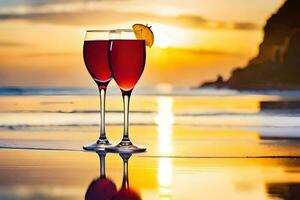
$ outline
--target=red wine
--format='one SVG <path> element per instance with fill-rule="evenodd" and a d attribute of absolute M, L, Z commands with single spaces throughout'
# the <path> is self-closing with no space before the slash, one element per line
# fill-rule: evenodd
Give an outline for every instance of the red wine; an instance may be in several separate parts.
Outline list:
<path fill-rule="evenodd" d="M 84 48 L 83 52 L 85 64 L 89 72 L 98 85 L 105 84 L 107 85 L 109 81 L 110 81 L 112 77 L 111 72 L 109 66 L 108 54 L 109 52 L 109 46 L 110 42 L 107 40 L 96 40 L 92 41 L 85 41 L 84 44 Z"/>
<path fill-rule="evenodd" d="M 142 200 L 141 196 L 135 191 L 131 189 L 127 188 L 128 189 L 122 188 L 112 197 L 112 200 Z"/>
<path fill-rule="evenodd" d="M 117 193 L 117 189 L 115 184 L 110 180 L 105 178 L 99 178 L 93 181 L 92 182 L 88 188 L 86 193 L 85 196 L 85 200 L 101 200 L 101 199 L 105 200 L 109 200 Z"/>
<path fill-rule="evenodd" d="M 109 58 L 111 70 L 114 78 L 120 88 L 124 91 L 128 91 L 133 89 L 142 74 L 144 69 L 146 53 L 145 48 L 145 40 L 112 40 L 111 43 Z"/>

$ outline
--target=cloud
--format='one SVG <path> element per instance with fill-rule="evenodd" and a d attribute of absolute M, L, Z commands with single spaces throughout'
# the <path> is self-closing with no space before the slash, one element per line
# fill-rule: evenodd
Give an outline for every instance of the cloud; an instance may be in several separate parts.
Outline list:
<path fill-rule="evenodd" d="M 100 10 L 98 11 L 92 11 L 70 12 L 33 13 L 19 14 L 0 14 L 0 20 L 24 20 L 32 22 L 41 23 L 61 24 L 66 25 L 108 25 L 112 23 L 121 23 L 129 21 L 145 21 L 151 23 L 151 22 L 172 24 L 173 25 L 177 25 L 189 28 L 198 28 L 221 29 L 228 29 L 249 30 L 253 30 L 261 28 L 256 24 L 248 22 L 233 22 L 215 21 L 209 20 L 199 16 L 189 15 L 167 16 L 160 16 L 148 13 L 128 12 L 109 11 L 105 10 Z"/>
<path fill-rule="evenodd" d="M 8 0 L 6 1 L 1 1 L 0 4 L 2 6 L 15 6 L 19 5 L 28 6 L 36 6 L 36 7 L 45 5 L 58 4 L 72 3 L 77 2 L 82 2 L 95 1 L 93 0 L 25 0 L 27 1 L 21 0 Z"/>
<path fill-rule="evenodd" d="M 200 16 L 186 15 L 178 15 L 180 16 L 169 17 L 165 17 L 161 18 L 162 20 L 172 24 L 177 24 L 186 27 L 196 27 L 200 28 L 219 29 L 230 29 L 249 30 L 253 30 L 258 29 L 261 27 L 256 24 L 249 22 L 235 22 L 217 21 L 207 19 Z"/>
<path fill-rule="evenodd" d="M 25 44 L 16 42 L 10 42 L 0 41 L 0 47 L 12 47 L 25 46 Z"/>
<path fill-rule="evenodd" d="M 210 49 L 194 48 L 190 48 L 172 47 L 164 48 L 156 47 L 152 48 L 154 49 L 152 50 L 157 51 L 160 53 L 164 53 L 170 55 L 175 55 L 173 54 L 182 55 L 186 55 L 205 56 L 209 56 L 207 55 L 214 56 L 223 56 L 235 58 L 240 58 L 245 56 L 241 53 L 232 52 L 228 51 L 218 50 Z"/>
<path fill-rule="evenodd" d="M 80 53 L 76 52 L 44 52 L 42 53 L 34 53 L 24 54 L 21 56 L 28 57 L 55 57 L 59 56 L 63 57 L 68 56 L 76 56 L 81 55 Z"/>
<path fill-rule="evenodd" d="M 209 55 L 230 56 L 239 57 L 243 57 L 243 55 L 241 54 L 230 52 L 225 51 L 211 50 L 207 49 L 191 48 L 178 48 L 171 47 L 167 48 L 156 48 L 162 51 L 168 52 L 168 53 L 172 52 L 177 53 L 187 54 L 204 55 Z"/>
<path fill-rule="evenodd" d="M 91 2 L 84 4 L 81 2 L 70 4 L 68 7 L 66 4 L 58 5 L 47 4 L 34 8 L 29 6 L 10 8 L 0 10 L 0 20 L 24 20 L 36 23 L 46 23 L 68 25 L 102 25 L 117 24 L 127 22 L 136 21 L 150 23 L 162 23 L 189 28 L 223 29 L 252 30 L 260 29 L 260 26 L 254 23 L 248 22 L 231 22 L 216 20 L 211 20 L 201 16 L 185 14 L 168 16 L 163 16 L 153 13 L 130 11 L 123 11 L 117 10 L 107 7 L 102 7 Z"/>

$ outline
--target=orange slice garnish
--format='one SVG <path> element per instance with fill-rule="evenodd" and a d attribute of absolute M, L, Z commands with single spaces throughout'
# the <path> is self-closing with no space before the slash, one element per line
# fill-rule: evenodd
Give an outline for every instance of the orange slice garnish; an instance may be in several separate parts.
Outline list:
<path fill-rule="evenodd" d="M 154 35 L 151 29 L 151 26 L 140 24 L 134 24 L 132 27 L 134 31 L 135 35 L 137 39 L 145 40 L 145 42 L 146 46 L 151 47 L 153 45 L 154 41 Z"/>

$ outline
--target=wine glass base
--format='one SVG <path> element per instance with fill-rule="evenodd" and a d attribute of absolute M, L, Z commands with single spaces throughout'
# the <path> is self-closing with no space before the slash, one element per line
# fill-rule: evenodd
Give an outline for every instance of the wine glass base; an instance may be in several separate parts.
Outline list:
<path fill-rule="evenodd" d="M 141 153 L 146 151 L 146 148 L 144 147 L 139 147 L 132 144 L 127 145 L 123 145 L 120 143 L 114 146 L 109 146 L 105 147 L 105 151 L 113 153 L 120 153 L 120 154 L 124 153 L 124 154 L 128 153 L 132 154 L 130 153 Z"/>
<path fill-rule="evenodd" d="M 89 151 L 104 151 L 106 147 L 112 146 L 111 145 L 111 143 L 106 139 L 104 140 L 99 140 L 95 143 L 86 145 L 83 146 L 83 149 Z"/>

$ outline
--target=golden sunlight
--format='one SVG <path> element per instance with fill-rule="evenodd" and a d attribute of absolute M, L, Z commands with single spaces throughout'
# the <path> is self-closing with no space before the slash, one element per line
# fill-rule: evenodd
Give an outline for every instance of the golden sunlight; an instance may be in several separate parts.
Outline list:
<path fill-rule="evenodd" d="M 174 117 L 172 108 L 173 104 L 173 99 L 170 97 L 158 97 L 157 101 L 158 105 L 158 114 L 155 119 L 155 121 L 158 126 L 158 133 L 159 149 L 162 154 L 170 154 L 172 151 L 172 145 L 171 140 L 172 142 L 172 129 L 174 121 Z"/>
<path fill-rule="evenodd" d="M 170 46 L 171 44 L 171 40 L 167 33 L 161 32 L 160 32 L 156 34 L 155 42 L 155 46 L 156 45 L 161 48 L 166 48 Z"/>
<path fill-rule="evenodd" d="M 153 27 L 151 28 L 154 34 L 154 45 L 157 46 L 161 48 L 185 46 L 188 45 L 188 46 L 192 44 L 192 40 L 188 39 L 191 38 L 190 31 L 183 28 L 173 26 L 171 25 L 154 23 L 150 25 Z"/>
<path fill-rule="evenodd" d="M 85 70 L 82 55 L 82 45 L 85 29 L 105 29 L 128 28 L 137 23 L 147 24 L 152 27 L 154 35 L 154 48 L 147 50 L 146 72 L 142 75 L 144 80 L 140 82 L 141 86 L 151 86 L 166 83 L 175 86 L 197 86 L 200 82 L 215 78 L 217 74 L 227 78 L 234 67 L 246 65 L 249 60 L 257 54 L 259 44 L 263 37 L 262 26 L 268 16 L 282 4 L 278 0 L 266 3 L 256 0 L 242 4 L 238 4 L 239 9 L 248 12 L 229 12 L 221 7 L 238 6 L 232 1 L 225 5 L 214 2 L 189 1 L 183 2 L 169 1 L 162 1 L 158 4 L 154 2 L 136 1 L 124 2 L 120 1 L 114 2 L 104 1 L 88 3 L 77 3 L 63 2 L 54 4 L 49 1 L 43 1 L 42 6 L 35 6 L 25 3 L 21 5 L 5 3 L 0 12 L 0 23 L 1 31 L 0 52 L 1 72 L 6 75 L 0 80 L 0 86 L 77 86 L 81 87 L 93 86 Z M 262 9 L 254 16 L 251 11 L 260 5 Z M 178 73 L 187 78 L 185 82 L 178 81 Z M 18 30 L 23 30 L 21 38 Z M 47 41 L 43 38 L 47 34 Z M 217 13 L 215 9 L 220 9 Z"/>

